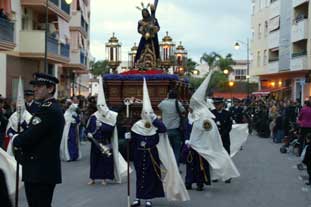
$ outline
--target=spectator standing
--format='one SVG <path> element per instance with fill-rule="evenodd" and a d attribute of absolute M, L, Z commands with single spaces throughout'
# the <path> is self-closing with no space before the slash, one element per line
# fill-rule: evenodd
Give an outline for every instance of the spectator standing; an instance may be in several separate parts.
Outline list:
<path fill-rule="evenodd" d="M 298 121 L 299 124 L 301 129 L 300 143 L 301 143 L 299 151 L 299 153 L 300 155 L 305 144 L 305 139 L 307 134 L 310 133 L 311 133 L 311 105 L 310 101 L 306 101 L 306 103 L 301 110 L 299 114 Z"/>
<path fill-rule="evenodd" d="M 182 104 L 178 101 L 177 97 L 178 97 L 177 93 L 175 90 L 171 90 L 170 92 L 169 90 L 168 98 L 162 101 L 161 102 L 158 106 L 162 113 L 162 118 L 163 122 L 167 129 L 168 136 L 172 147 L 178 164 L 180 160 L 180 154 L 182 143 L 183 143 L 182 136 L 180 129 L 181 123 L 181 119 L 184 113 L 185 113 L 185 109 Z"/>

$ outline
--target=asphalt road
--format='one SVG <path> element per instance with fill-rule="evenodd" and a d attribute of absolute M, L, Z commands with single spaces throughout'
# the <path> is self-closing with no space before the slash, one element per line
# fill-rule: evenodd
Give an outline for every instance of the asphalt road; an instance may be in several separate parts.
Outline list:
<path fill-rule="evenodd" d="M 246 146 L 234 157 L 234 161 L 242 176 L 232 180 L 232 184 L 226 184 L 222 182 L 215 183 L 210 187 L 206 187 L 202 193 L 195 190 L 190 191 L 191 201 L 182 203 L 178 202 L 169 202 L 164 199 L 155 199 L 152 206 L 159 207 L 226 207 L 311 207 L 311 188 L 304 185 L 307 175 L 306 171 L 298 171 L 295 165 L 299 162 L 298 158 L 291 154 L 282 154 L 279 152 L 280 144 L 276 144 L 272 143 L 271 139 L 263 139 L 256 136 L 249 136 Z M 105 186 L 98 184 L 91 186 L 87 185 L 89 170 L 89 144 L 82 145 L 83 155 L 83 159 L 77 162 L 63 163 L 62 167 L 63 173 L 63 184 L 57 185 L 52 207 L 127 207 L 127 188 L 126 184 L 109 184 Z M 20 198 L 20 207 L 27 207 L 24 191 L 23 189 Z M 134 173 L 130 181 L 134 184 L 135 178 Z M 134 194 L 134 185 L 132 186 L 132 198 Z"/>

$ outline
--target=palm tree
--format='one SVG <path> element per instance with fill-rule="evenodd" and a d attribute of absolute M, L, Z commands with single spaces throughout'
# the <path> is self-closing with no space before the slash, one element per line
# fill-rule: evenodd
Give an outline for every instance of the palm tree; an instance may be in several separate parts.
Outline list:
<path fill-rule="evenodd" d="M 216 62 L 215 64 L 217 67 L 218 68 L 222 71 L 226 70 L 225 69 L 229 70 L 229 72 L 232 72 L 233 70 L 232 64 L 233 66 L 235 63 L 235 62 L 232 57 L 232 54 L 227 54 L 226 57 L 219 56 L 219 57 Z"/>
<path fill-rule="evenodd" d="M 190 58 L 188 58 L 187 61 L 186 66 L 186 70 L 188 75 L 193 73 L 193 72 L 196 68 L 196 67 L 198 64 Z"/>
<path fill-rule="evenodd" d="M 221 57 L 220 56 L 219 54 L 215 52 L 212 52 L 208 54 L 206 53 L 204 53 L 200 59 L 201 64 L 203 62 L 207 63 L 209 67 L 211 70 L 215 68 L 216 66 L 217 59 Z"/>

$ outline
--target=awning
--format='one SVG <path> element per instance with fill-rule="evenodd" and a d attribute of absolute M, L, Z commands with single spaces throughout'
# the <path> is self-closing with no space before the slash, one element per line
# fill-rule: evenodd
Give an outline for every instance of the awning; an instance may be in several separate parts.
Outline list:
<path fill-rule="evenodd" d="M 287 89 L 287 87 L 280 87 L 276 88 L 273 88 L 263 89 L 259 91 L 251 93 L 253 94 L 251 95 L 260 95 L 265 96 L 270 94 L 271 93 L 281 91 Z"/>

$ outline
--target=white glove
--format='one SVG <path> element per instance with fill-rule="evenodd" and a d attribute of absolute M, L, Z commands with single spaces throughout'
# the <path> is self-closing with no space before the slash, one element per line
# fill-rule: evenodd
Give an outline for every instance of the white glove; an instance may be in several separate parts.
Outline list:
<path fill-rule="evenodd" d="M 131 138 L 131 132 L 126 132 L 125 135 L 125 139 L 130 140 Z"/>
<path fill-rule="evenodd" d="M 92 138 L 93 138 L 92 132 L 91 134 L 90 131 L 87 135 L 87 137 Z"/>
<path fill-rule="evenodd" d="M 157 115 L 155 113 L 151 113 L 150 116 L 150 118 L 153 122 L 157 117 Z"/>
<path fill-rule="evenodd" d="M 190 140 L 185 140 L 185 143 L 188 147 L 190 144 Z"/>
<path fill-rule="evenodd" d="M 98 127 L 98 128 L 102 126 L 102 123 L 100 121 L 96 121 L 96 127 Z"/>

